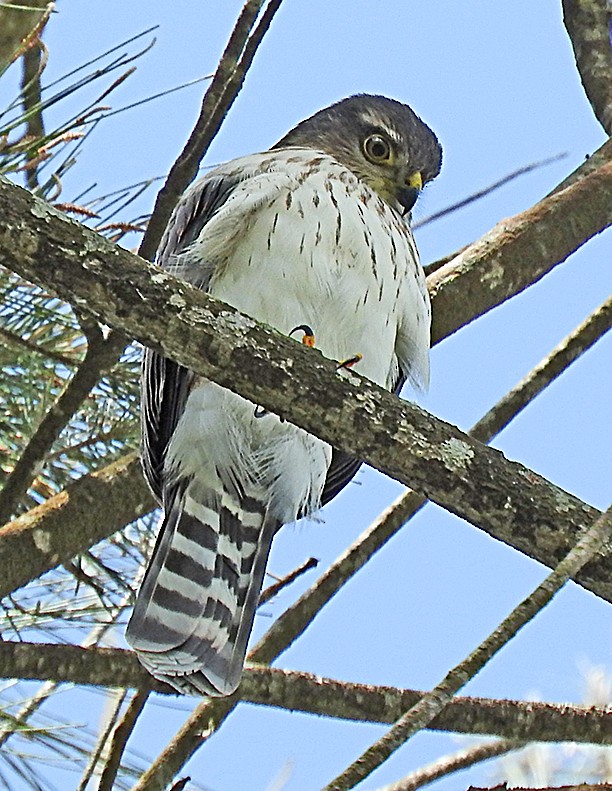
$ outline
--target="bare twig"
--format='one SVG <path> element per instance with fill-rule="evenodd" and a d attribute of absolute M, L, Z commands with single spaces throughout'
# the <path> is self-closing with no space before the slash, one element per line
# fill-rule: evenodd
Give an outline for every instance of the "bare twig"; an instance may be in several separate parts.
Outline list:
<path fill-rule="evenodd" d="M 563 0 L 563 19 L 573 47 L 577 66 L 586 94 L 591 104 L 596 117 L 608 134 L 612 136 L 612 63 L 610 55 L 610 25 L 612 21 L 612 8 L 607 0 Z"/>
<path fill-rule="evenodd" d="M 202 745 L 219 729 L 226 718 L 234 709 L 239 700 L 238 692 L 234 692 L 230 697 L 211 699 L 198 705 L 194 712 L 186 721 L 172 740 L 143 774 L 133 787 L 131 791 L 156 791 L 167 786 L 197 748 Z"/>
<path fill-rule="evenodd" d="M 69 368 L 76 366 L 80 361 L 74 357 L 70 357 L 35 343 L 11 332 L 4 327 L 0 327 L 0 344 L 7 346 L 5 347 L 21 348 L 29 352 L 33 352 L 63 365 Z"/>
<path fill-rule="evenodd" d="M 606 334 L 612 326 L 612 295 L 554 348 L 552 352 L 543 360 L 522 380 L 512 389 L 469 430 L 470 435 L 483 442 L 487 442 L 498 433 L 547 386 L 553 381 L 598 340 Z"/>
<path fill-rule="evenodd" d="M 42 112 L 36 108 L 40 106 L 41 94 L 42 48 L 42 41 L 30 48 L 23 54 L 22 97 L 24 114 L 27 119 L 26 135 L 34 140 L 43 138 L 45 134 Z M 38 185 L 37 168 L 26 169 L 26 182 L 29 189 L 36 189 Z"/>
<path fill-rule="evenodd" d="M 612 534 L 612 506 L 598 518 L 557 566 L 535 590 L 515 608 L 489 636 L 465 659 L 451 670 L 433 690 L 425 695 L 399 719 L 391 729 L 327 786 L 324 791 L 344 791 L 351 788 L 368 776 L 411 736 L 428 725 L 462 687 L 527 623 L 543 608 L 574 574 L 595 556 L 605 554 L 605 547 Z"/>
<path fill-rule="evenodd" d="M 258 605 L 261 606 L 270 600 L 285 588 L 306 572 L 314 568 L 318 565 L 318 560 L 311 557 L 291 572 L 267 587 L 260 595 Z"/>
<path fill-rule="evenodd" d="M 15 714 L 12 728 L 4 728 L 0 734 L 0 748 L 3 748 L 7 741 L 24 727 L 29 719 L 48 699 L 56 690 L 58 686 L 57 682 L 53 681 L 47 681 L 40 687 L 30 699 L 26 701 L 20 710 Z"/>
<path fill-rule="evenodd" d="M 86 766 L 76 791 L 85 791 L 94 772 L 106 749 L 108 740 L 119 719 L 121 709 L 127 695 L 126 690 L 113 690 L 112 695 L 111 709 L 105 716 L 106 721 L 100 731 L 94 748 L 91 752 Z"/>
<path fill-rule="evenodd" d="M 474 745 L 442 758 L 415 771 L 398 781 L 380 788 L 376 791 L 413 791 L 431 783 L 440 778 L 490 759 L 520 749 L 525 746 L 525 742 L 518 742 L 511 740 L 497 740 L 481 744 Z"/>
<path fill-rule="evenodd" d="M 412 226 L 414 230 L 418 229 L 430 223 L 449 215 L 462 208 L 487 196 L 501 187 L 511 182 L 521 176 L 564 158 L 567 154 L 560 154 L 523 166 L 511 172 L 488 186 L 469 195 L 461 200 L 450 205 L 443 209 L 425 217 L 413 223 Z"/>

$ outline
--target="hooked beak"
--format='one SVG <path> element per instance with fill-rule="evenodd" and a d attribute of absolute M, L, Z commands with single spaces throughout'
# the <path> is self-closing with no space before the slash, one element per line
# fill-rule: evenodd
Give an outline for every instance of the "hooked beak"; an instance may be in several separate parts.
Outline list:
<path fill-rule="evenodd" d="M 397 199 L 400 204 L 404 209 L 404 214 L 408 214 L 414 206 L 422 188 L 423 184 L 422 176 L 420 172 L 415 172 L 406 178 L 405 185 L 398 190 Z"/>

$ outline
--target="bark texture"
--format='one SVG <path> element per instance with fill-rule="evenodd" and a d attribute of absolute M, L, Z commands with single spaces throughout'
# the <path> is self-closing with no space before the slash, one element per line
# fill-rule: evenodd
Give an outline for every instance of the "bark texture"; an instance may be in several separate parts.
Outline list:
<path fill-rule="evenodd" d="M 546 564 L 557 563 L 599 512 L 525 467 L 512 461 L 410 403 L 402 402 L 353 372 L 338 371 L 335 363 L 243 315 L 109 243 L 4 179 L 0 184 L 0 212 L 5 220 L 0 232 L 0 262 L 27 278 L 49 289 L 104 322 L 359 457 L 457 515 Z M 452 267 L 448 283 L 436 272 L 435 309 L 446 306 L 451 290 L 465 287 L 483 312 L 526 286 L 527 272 L 508 278 L 506 269 L 511 263 L 492 235 L 475 245 L 481 258 L 464 252 L 459 266 Z M 564 255 L 612 221 L 612 163 L 546 200 L 555 223 L 561 224 L 556 212 L 565 207 L 564 227 L 574 228 L 573 242 L 564 229 L 556 253 Z M 612 602 L 610 562 L 602 557 L 583 570 L 577 581 Z M 527 227 L 519 220 L 501 230 L 506 245 L 518 245 L 519 258 L 524 234 L 542 221 L 548 228 L 552 216 L 542 208 L 540 220 L 535 216 Z M 466 307 L 443 319 L 448 332 L 469 319 Z M 579 210 L 572 220 L 572 207 L 582 199 L 592 207 L 590 211 Z"/>

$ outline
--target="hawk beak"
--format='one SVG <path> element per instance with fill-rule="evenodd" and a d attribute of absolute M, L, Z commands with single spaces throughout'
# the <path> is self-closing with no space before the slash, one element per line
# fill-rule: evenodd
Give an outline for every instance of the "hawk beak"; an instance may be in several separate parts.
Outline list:
<path fill-rule="evenodd" d="M 405 211 L 405 214 L 409 213 L 414 206 L 422 188 L 423 184 L 422 176 L 420 172 L 415 172 L 406 178 L 405 183 L 398 191 L 397 197 L 398 201 Z"/>

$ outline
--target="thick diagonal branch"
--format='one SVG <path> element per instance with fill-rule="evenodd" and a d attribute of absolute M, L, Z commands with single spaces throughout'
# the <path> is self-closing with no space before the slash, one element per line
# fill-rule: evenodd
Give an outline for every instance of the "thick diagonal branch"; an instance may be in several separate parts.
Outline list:
<path fill-rule="evenodd" d="M 272 662 L 293 643 L 337 592 L 426 503 L 426 498 L 409 489 L 386 509 L 325 572 L 299 599 L 280 615 L 250 652 L 249 660 L 261 663 Z M 470 429 L 469 435 L 487 444 L 540 392 L 574 360 L 612 325 L 612 296 L 607 301 L 582 323 L 518 384 L 511 390 Z"/>
<path fill-rule="evenodd" d="M 0 259 L 21 275 L 52 290 L 79 307 L 86 307 L 100 320 L 149 345 L 178 362 L 258 403 L 369 463 L 424 494 L 437 503 L 501 539 L 511 536 L 514 545 L 548 563 L 557 562 L 574 542 L 576 535 L 598 515 L 596 511 L 546 480 L 413 405 L 405 404 L 353 372 L 341 375 L 332 361 L 277 333 L 102 240 L 13 185 L 0 182 L 0 210 L 6 221 L 0 229 Z M 507 248 L 517 244 L 519 254 L 527 236 L 539 251 L 546 219 L 572 229 L 555 237 L 563 256 L 612 221 L 609 192 L 612 187 L 612 163 L 545 201 L 528 223 L 526 217 L 505 224 L 497 235 L 491 233 L 487 244 L 478 244 L 480 266 L 474 267 L 475 254 L 463 255 L 463 265 L 451 278 L 460 279 L 461 271 L 481 270 L 463 283 L 479 313 L 526 285 L 527 275 L 503 276 L 512 261 Z M 612 598 L 612 585 L 603 561 L 584 569 L 580 582 L 603 596 Z M 463 318 L 447 304 L 448 314 L 457 318 L 456 326 L 470 317 L 466 305 Z M 485 283 L 486 298 L 476 296 L 475 280 Z M 586 213 L 574 205 L 590 204 Z M 455 286 L 455 303 L 462 303 Z M 447 297 L 452 285 L 443 286 Z M 531 269 L 537 269 L 532 254 Z M 445 281 L 438 279 L 439 290 Z"/>

